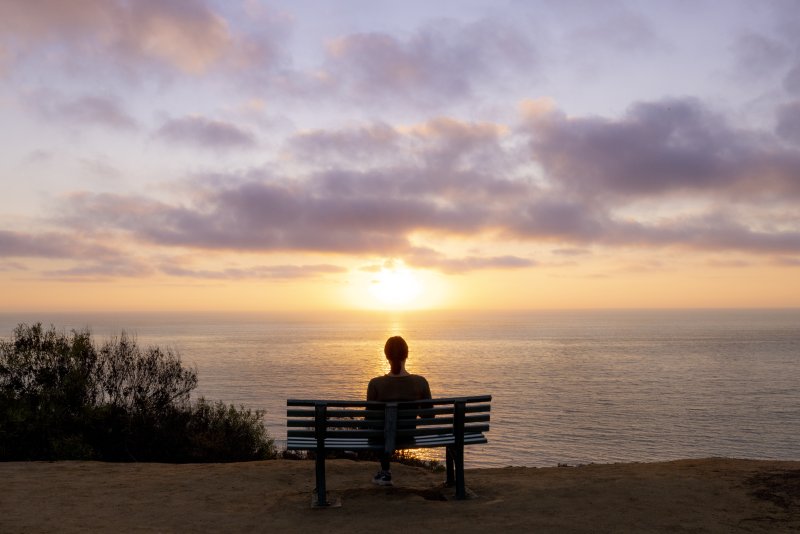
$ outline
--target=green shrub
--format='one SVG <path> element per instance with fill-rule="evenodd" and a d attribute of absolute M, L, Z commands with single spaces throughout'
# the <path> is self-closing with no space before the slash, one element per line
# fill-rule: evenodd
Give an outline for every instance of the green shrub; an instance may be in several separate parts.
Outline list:
<path fill-rule="evenodd" d="M 93 342 L 89 330 L 73 331 L 68 335 L 51 327 L 45 331 L 40 324 L 31 325 L 21 324 L 15 329 L 11 341 L 0 340 L 0 460 L 32 460 L 87 459 L 120 461 L 216 462 L 262 459 L 275 456 L 274 446 L 263 425 L 263 412 L 218 403 L 212 404 L 201 398 L 193 403 L 189 396 L 197 385 L 197 370 L 184 368 L 177 354 L 153 346 L 142 350 L 134 339 L 123 333 L 98 347 Z"/>
<path fill-rule="evenodd" d="M 189 419 L 188 430 L 190 454 L 206 461 L 232 461 L 275 456 L 273 441 L 269 438 L 261 421 L 264 412 L 247 410 L 242 406 L 238 409 L 232 405 L 226 405 L 220 401 L 212 404 L 201 398 L 192 406 L 192 415 Z"/>

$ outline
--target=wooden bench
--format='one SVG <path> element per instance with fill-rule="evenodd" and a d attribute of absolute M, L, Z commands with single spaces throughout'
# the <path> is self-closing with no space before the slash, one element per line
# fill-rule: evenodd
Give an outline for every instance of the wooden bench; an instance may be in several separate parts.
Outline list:
<path fill-rule="evenodd" d="M 489 442 L 483 433 L 489 431 L 491 395 L 436 399 L 406 402 L 383 402 L 287 399 L 287 450 L 314 450 L 316 458 L 316 506 L 328 506 L 325 477 L 325 458 L 328 451 L 371 451 L 391 453 L 398 449 L 411 449 L 441 447 L 447 447 L 446 458 L 447 486 L 455 486 L 456 499 L 466 499 L 466 489 L 464 479 L 464 446 Z"/>

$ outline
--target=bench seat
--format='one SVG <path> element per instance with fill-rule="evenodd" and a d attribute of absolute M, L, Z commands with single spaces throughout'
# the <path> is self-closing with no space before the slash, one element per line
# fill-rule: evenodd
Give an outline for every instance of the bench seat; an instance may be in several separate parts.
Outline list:
<path fill-rule="evenodd" d="M 384 442 L 372 442 L 367 438 L 326 438 L 324 444 L 325 450 L 361 451 L 365 450 L 372 451 L 384 451 Z M 397 449 L 437 448 L 456 444 L 456 436 L 452 433 L 416 437 L 408 441 L 398 442 Z M 314 450 L 317 446 L 317 439 L 309 437 L 296 437 L 287 439 L 287 450 Z M 483 433 L 472 433 L 466 432 L 464 436 L 464 444 L 484 444 L 489 442 Z"/>

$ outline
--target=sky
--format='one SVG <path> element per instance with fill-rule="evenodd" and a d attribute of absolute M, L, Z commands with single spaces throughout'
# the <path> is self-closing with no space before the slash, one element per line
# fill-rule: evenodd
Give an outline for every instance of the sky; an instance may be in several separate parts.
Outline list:
<path fill-rule="evenodd" d="M 0 13 L 0 312 L 45 311 L 440 309 L 663 308 L 800 307 L 800 12 L 795 1 L 750 0 L 590 1 L 570 0 L 340 1 L 3 0 Z"/>

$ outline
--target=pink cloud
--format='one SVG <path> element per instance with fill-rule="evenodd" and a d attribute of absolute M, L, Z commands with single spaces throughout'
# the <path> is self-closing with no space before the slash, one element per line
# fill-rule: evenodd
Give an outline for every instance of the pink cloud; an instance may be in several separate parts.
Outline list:
<path fill-rule="evenodd" d="M 104 62 L 127 69 L 150 65 L 159 65 L 191 75 L 203 74 L 216 67 L 241 67 L 272 61 L 275 55 L 275 45 L 268 39 L 235 34 L 225 19 L 204 0 L 177 0 L 171 1 L 149 0 L 77 0 L 70 2 L 58 0 L 8 0 L 0 3 L 0 41 L 4 41 L 9 56 L 21 61 L 42 56 L 36 52 L 47 49 L 59 65 L 66 63 L 81 69 L 81 62 Z"/>

